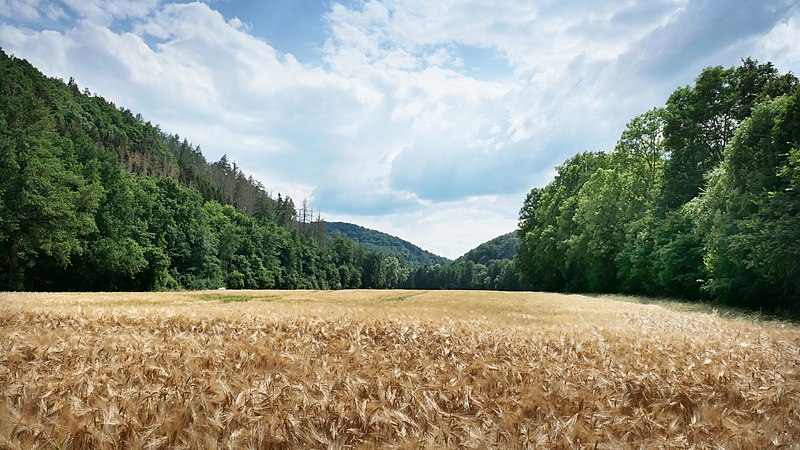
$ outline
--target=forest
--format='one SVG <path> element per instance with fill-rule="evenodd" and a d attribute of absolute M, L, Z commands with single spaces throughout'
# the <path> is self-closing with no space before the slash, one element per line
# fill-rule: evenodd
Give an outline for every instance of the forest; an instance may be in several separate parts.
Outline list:
<path fill-rule="evenodd" d="M 524 288 L 541 290 L 579 292 L 619 293 L 709 301 L 769 312 L 797 313 L 800 309 L 800 97 L 797 77 L 790 73 L 782 74 L 770 63 L 762 64 L 746 58 L 739 67 L 704 69 L 692 85 L 678 88 L 669 97 L 665 106 L 648 111 L 630 120 L 612 152 L 585 152 L 576 155 L 558 167 L 554 180 L 544 187 L 531 189 L 521 209 L 518 234 L 522 242 L 515 259 Z"/>
<path fill-rule="evenodd" d="M 532 188 L 521 207 L 516 235 L 505 235 L 482 245 L 452 263 L 383 235 L 367 234 L 361 227 L 340 223 L 333 234 L 305 200 L 298 207 L 289 196 L 275 195 L 225 156 L 209 163 L 199 148 L 75 83 L 46 77 L 25 60 L 0 52 L 0 284 L 8 290 L 155 290 L 215 288 L 298 289 L 378 288 L 539 290 L 563 292 L 618 293 L 708 301 L 772 312 L 800 312 L 800 84 L 792 73 L 781 74 L 772 64 L 744 59 L 739 67 L 707 67 L 691 85 L 677 88 L 664 104 L 630 120 L 612 151 L 579 153 L 557 167 L 557 175 L 547 186 Z M 371 239 L 367 247 L 349 238 Z M 393 245 L 393 255 L 380 248 Z"/>
<path fill-rule="evenodd" d="M 290 197 L 275 196 L 224 156 L 217 162 L 207 163 L 200 149 L 101 97 L 77 86 L 76 82 L 47 78 L 26 61 L 0 52 L 0 285 L 3 289 L 64 291 L 201 289 L 205 288 L 296 289 L 386 288 L 396 286 L 407 277 L 408 269 L 398 258 L 369 250 L 343 237 L 326 238 L 324 224 L 305 201 L 298 207 Z"/>

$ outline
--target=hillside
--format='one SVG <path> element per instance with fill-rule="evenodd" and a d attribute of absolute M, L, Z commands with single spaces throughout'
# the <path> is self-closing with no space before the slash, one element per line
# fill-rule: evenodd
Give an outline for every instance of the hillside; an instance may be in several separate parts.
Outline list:
<path fill-rule="evenodd" d="M 212 164 L 188 140 L 165 132 L 138 114 L 77 86 L 76 82 L 46 77 L 29 62 L 0 52 L 0 289 L 16 290 L 83 291 L 202 289 L 206 288 L 289 289 L 394 288 L 407 277 L 407 269 L 393 256 L 372 252 L 342 237 L 325 242 L 318 222 L 308 221 L 309 207 L 304 201 L 299 212 L 290 197 L 272 197 L 266 188 L 225 157 Z"/>
<path fill-rule="evenodd" d="M 386 233 L 353 224 L 341 222 L 327 222 L 327 234 L 331 237 L 340 236 L 348 238 L 364 246 L 369 250 L 396 256 L 413 268 L 423 265 L 449 264 L 450 260 L 422 249 L 412 243 Z"/>
<path fill-rule="evenodd" d="M 515 256 L 520 245 L 519 238 L 515 232 L 510 232 L 483 243 L 456 259 L 456 262 L 462 262 L 471 261 L 477 264 L 489 265 L 492 261 L 511 259 Z"/>

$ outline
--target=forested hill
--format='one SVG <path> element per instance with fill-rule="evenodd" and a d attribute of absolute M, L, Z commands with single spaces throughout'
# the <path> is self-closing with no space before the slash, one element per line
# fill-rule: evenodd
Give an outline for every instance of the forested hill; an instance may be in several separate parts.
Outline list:
<path fill-rule="evenodd" d="M 456 262 L 460 262 L 471 261 L 477 264 L 488 265 L 497 260 L 504 260 L 513 259 L 519 248 L 520 242 L 516 232 L 510 232 L 483 243 L 456 259 Z"/>
<path fill-rule="evenodd" d="M 408 278 L 408 268 L 394 256 L 377 253 L 342 237 L 325 240 L 323 228 L 304 201 L 299 213 L 289 197 L 272 197 L 267 189 L 225 158 L 208 164 L 199 148 L 178 136 L 167 133 L 131 111 L 69 81 L 46 77 L 28 62 L 0 52 L 0 290 L 146 290 L 220 288 L 395 288 Z"/>
<path fill-rule="evenodd" d="M 326 222 L 328 237 L 343 236 L 363 245 L 370 250 L 396 256 L 413 268 L 423 265 L 433 265 L 450 263 L 448 259 L 425 250 L 407 241 L 380 231 L 369 229 L 358 225 L 341 222 Z"/>
<path fill-rule="evenodd" d="M 521 290 L 520 280 L 513 259 L 519 245 L 519 240 L 514 233 L 507 233 L 484 243 L 466 253 L 451 263 L 440 265 L 424 265 L 412 270 L 404 286 L 419 289 L 448 289 L 471 290 L 475 289 L 492 290 Z"/>
<path fill-rule="evenodd" d="M 631 119 L 612 152 L 589 152 L 578 154 L 558 167 L 555 179 L 545 187 L 531 189 L 520 211 L 520 235 L 523 239 L 515 262 L 528 289 L 580 292 L 616 292 L 688 299 L 706 299 L 759 310 L 800 313 L 800 84 L 792 73 L 781 74 L 772 64 L 745 59 L 739 67 L 704 69 L 692 85 L 676 89 L 663 105 Z"/>

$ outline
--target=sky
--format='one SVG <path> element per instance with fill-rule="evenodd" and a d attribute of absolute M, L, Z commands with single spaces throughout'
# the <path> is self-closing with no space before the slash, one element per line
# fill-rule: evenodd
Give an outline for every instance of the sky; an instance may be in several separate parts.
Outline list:
<path fill-rule="evenodd" d="M 676 87 L 691 84 L 705 66 L 737 66 L 744 57 L 773 62 L 781 72 L 800 73 L 800 0 L 545 0 L 437 0 L 211 0 L 204 2 L 173 2 L 158 0 L 0 0 L 0 45 L 6 53 L 25 58 L 49 76 L 74 80 L 83 87 L 198 145 L 210 162 L 226 155 L 275 194 L 290 195 L 298 205 L 305 197 L 325 220 L 350 222 L 399 236 L 441 256 L 455 258 L 479 244 L 516 228 L 518 211 L 528 190 L 551 182 L 558 165 L 581 150 L 611 150 L 626 124 L 635 116 L 663 104 Z"/>

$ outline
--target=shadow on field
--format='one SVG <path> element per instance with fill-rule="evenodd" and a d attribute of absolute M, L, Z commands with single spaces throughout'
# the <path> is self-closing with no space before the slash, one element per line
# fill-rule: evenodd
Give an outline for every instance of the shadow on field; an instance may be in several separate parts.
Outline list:
<path fill-rule="evenodd" d="M 608 299 L 632 303 L 651 305 L 658 305 L 679 312 L 694 312 L 711 314 L 730 319 L 743 319 L 768 322 L 783 322 L 800 325 L 800 311 L 782 310 L 769 312 L 761 310 L 756 310 L 732 306 L 717 302 L 711 302 L 684 300 L 671 298 L 632 296 L 620 294 L 583 294 L 589 297 Z"/>

